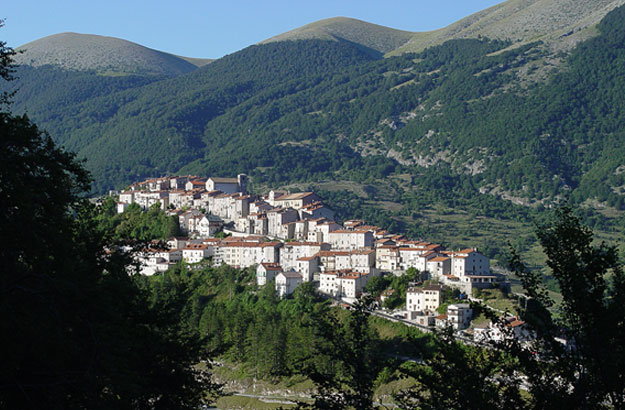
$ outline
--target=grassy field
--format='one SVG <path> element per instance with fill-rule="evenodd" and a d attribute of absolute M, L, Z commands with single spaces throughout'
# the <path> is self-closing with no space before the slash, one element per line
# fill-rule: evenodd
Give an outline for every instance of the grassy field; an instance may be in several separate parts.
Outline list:
<path fill-rule="evenodd" d="M 518 306 L 515 300 L 508 297 L 499 289 L 484 289 L 479 292 L 479 296 L 484 302 L 484 304 L 495 309 L 508 312 L 513 315 L 518 315 Z"/>
<path fill-rule="evenodd" d="M 238 396 L 234 395 L 232 396 L 226 396 L 218 399 L 216 403 L 216 407 L 223 410 L 246 409 L 271 410 L 283 408 L 285 409 L 296 408 L 295 404 L 290 404 L 289 401 L 280 398 L 270 399 L 261 399 L 253 397 Z"/>

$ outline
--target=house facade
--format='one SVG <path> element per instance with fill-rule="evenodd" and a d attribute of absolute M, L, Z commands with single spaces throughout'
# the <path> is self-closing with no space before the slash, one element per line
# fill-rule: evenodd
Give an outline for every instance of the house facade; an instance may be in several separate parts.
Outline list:
<path fill-rule="evenodd" d="M 274 280 L 277 274 L 284 271 L 283 270 L 279 263 L 273 262 L 262 262 L 258 264 L 256 271 L 256 281 L 258 286 L 263 286 L 267 283 Z"/>
<path fill-rule="evenodd" d="M 406 294 L 406 308 L 409 312 L 424 311 L 435 311 L 440 305 L 442 301 L 442 286 L 438 285 L 427 285 L 421 288 L 412 287 L 407 289 Z"/>
<path fill-rule="evenodd" d="M 298 285 L 302 283 L 302 277 L 299 273 L 292 271 L 287 271 L 285 272 L 280 272 L 276 275 L 275 280 L 275 285 L 276 291 L 279 297 L 283 298 L 293 293 L 295 289 Z"/>

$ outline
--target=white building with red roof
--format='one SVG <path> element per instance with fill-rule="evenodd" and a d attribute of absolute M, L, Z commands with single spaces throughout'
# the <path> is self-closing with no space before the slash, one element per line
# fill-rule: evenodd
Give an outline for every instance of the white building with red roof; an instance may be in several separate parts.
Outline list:
<path fill-rule="evenodd" d="M 334 297 L 345 298 L 355 298 L 361 295 L 370 277 L 368 274 L 355 272 L 348 270 L 341 271 L 330 271 L 320 273 L 320 285 L 319 290 L 324 293 Z"/>
<path fill-rule="evenodd" d="M 185 184 L 185 188 L 184 188 L 186 191 L 190 191 L 198 188 L 204 191 L 206 183 L 206 179 L 202 178 L 196 178 L 192 179 L 189 179 Z"/>
<path fill-rule="evenodd" d="M 275 279 L 276 275 L 281 272 L 283 272 L 283 270 L 279 263 L 273 262 L 262 262 L 257 265 L 256 271 L 256 281 L 258 286 L 263 286 L 267 283 Z"/>
<path fill-rule="evenodd" d="M 169 206 L 169 194 L 165 191 L 136 191 L 134 195 L 134 202 L 136 203 L 144 209 L 148 209 L 155 204 L 159 204 L 160 208 L 164 210 Z"/>
<path fill-rule="evenodd" d="M 401 269 L 400 249 L 393 241 L 385 243 L 375 247 L 376 257 L 376 267 L 384 272 L 394 272 Z"/>
<path fill-rule="evenodd" d="M 375 251 L 372 249 L 363 249 L 361 250 L 323 250 L 316 254 L 319 259 L 319 263 L 321 271 L 337 271 L 348 270 L 363 273 L 371 274 L 375 277 L 379 272 L 375 264 Z"/>
<path fill-rule="evenodd" d="M 136 192 L 134 191 L 124 191 L 119 194 L 119 199 L 118 201 L 122 203 L 131 204 L 134 202 L 134 196 Z"/>
<path fill-rule="evenodd" d="M 203 260 L 208 258 L 214 254 L 214 248 L 207 244 L 198 244 L 190 243 L 185 246 L 182 250 L 182 259 L 189 264 L 201 262 Z"/>
<path fill-rule="evenodd" d="M 432 278 L 442 280 L 445 275 L 449 275 L 451 271 L 451 258 L 447 256 L 435 256 L 427 261 L 426 265 L 426 269 L 430 274 Z"/>
<path fill-rule="evenodd" d="M 221 191 L 225 193 L 232 194 L 238 192 L 245 193 L 247 185 L 247 175 L 243 174 L 240 174 L 235 178 L 211 177 L 206 180 L 205 185 L 205 189 L 208 191 L 212 191 L 216 190 Z"/>
<path fill-rule="evenodd" d="M 306 282 L 314 280 L 318 280 L 318 274 L 320 273 L 319 262 L 319 258 L 315 255 L 307 257 L 301 257 L 297 259 L 296 264 L 295 271 L 301 274 L 304 282 Z"/>
<path fill-rule="evenodd" d="M 266 212 L 268 224 L 268 236 L 278 237 L 282 235 L 283 229 L 283 225 L 290 222 L 294 222 L 298 220 L 299 216 L 298 212 L 294 209 L 290 208 L 278 208 Z"/>
<path fill-rule="evenodd" d="M 274 206 L 285 208 L 293 208 L 297 210 L 317 202 L 321 203 L 321 198 L 313 192 L 303 192 L 297 193 L 283 195 L 279 197 L 275 197 L 273 201 Z"/>
<path fill-rule="evenodd" d="M 241 241 L 223 242 L 223 240 L 214 256 L 214 264 L 218 265 L 222 263 L 239 268 L 243 268 L 264 262 L 279 262 L 279 249 L 283 244 L 280 242 L 249 242 Z"/>
<path fill-rule="evenodd" d="M 330 249 L 330 245 L 326 243 L 310 242 L 299 242 L 295 241 L 293 242 L 286 242 L 280 249 L 280 255 L 279 259 L 282 266 L 286 271 L 293 269 L 297 270 L 299 259 L 313 256 L 322 251 Z"/>
<path fill-rule="evenodd" d="M 438 256 L 442 255 L 425 247 L 418 248 L 414 247 L 402 247 L 398 251 L 399 253 L 400 267 L 404 270 L 411 268 L 415 268 L 418 272 L 427 271 L 427 262 Z"/>
<path fill-rule="evenodd" d="M 341 225 L 333 221 L 327 220 L 324 218 L 320 218 L 315 220 L 308 220 L 308 242 L 329 242 L 329 233 L 342 229 Z"/>
<path fill-rule="evenodd" d="M 411 287 L 406 290 L 406 309 L 408 312 L 427 311 L 433 312 L 439 307 L 442 301 L 442 286 L 435 284 L 419 287 Z"/>
<path fill-rule="evenodd" d="M 490 262 L 488 258 L 478 252 L 476 248 L 469 248 L 462 250 L 453 252 L 449 255 L 452 259 L 452 274 L 461 277 L 467 275 L 486 275 L 490 274 Z"/>
<path fill-rule="evenodd" d="M 447 307 L 447 320 L 455 330 L 460 330 L 468 328 L 470 324 L 472 317 L 473 312 L 469 304 L 465 303 L 459 304 L 452 304 Z"/>
<path fill-rule="evenodd" d="M 329 220 L 333 220 L 335 216 L 334 211 L 321 202 L 317 201 L 299 208 L 300 219 L 312 219 L 325 218 Z"/>

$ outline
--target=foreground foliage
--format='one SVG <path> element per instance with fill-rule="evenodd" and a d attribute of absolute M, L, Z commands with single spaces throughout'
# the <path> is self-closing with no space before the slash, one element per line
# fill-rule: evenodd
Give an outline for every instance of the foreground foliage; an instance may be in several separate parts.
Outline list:
<path fill-rule="evenodd" d="M 568 207 L 556 211 L 555 220 L 537 230 L 537 235 L 547 257 L 547 263 L 562 292 L 563 301 L 553 317 L 548 308 L 555 308 L 538 272 L 525 269 L 516 253 L 512 259 L 512 267 L 521 280 L 529 298 L 520 316 L 536 331 L 536 340 L 528 344 L 522 344 L 512 337 L 494 343 L 487 349 L 462 346 L 444 333 L 438 337 L 438 353 L 423 366 L 417 366 L 407 373 L 419 380 L 415 388 L 401 393 L 397 396 L 405 409 L 477 409 L 486 408 L 501 409 L 516 408 L 539 409 L 567 408 L 574 409 L 622 409 L 625 405 L 625 316 L 622 309 L 625 304 L 625 277 L 622 263 L 615 246 L 593 243 L 592 231 L 581 224 L 580 220 Z M 501 323 L 503 334 L 511 335 Z"/>
<path fill-rule="evenodd" d="M 215 354 L 218 361 L 236 365 L 238 373 L 242 379 L 263 380 L 278 382 L 297 375 L 304 376 L 314 383 L 313 403 L 299 403 L 300 408 L 321 408 L 332 409 L 349 408 L 362 409 L 373 408 L 373 392 L 376 387 L 397 377 L 395 371 L 402 361 L 399 357 L 424 357 L 430 354 L 429 338 L 414 329 L 402 326 L 396 327 L 384 320 L 376 320 L 369 316 L 370 301 L 357 304 L 351 311 L 332 306 L 330 301 L 320 297 L 311 282 L 300 284 L 291 297 L 281 300 L 277 296 L 272 282 L 260 288 L 254 285 L 254 269 L 239 270 L 225 265 L 217 267 L 195 265 L 190 268 L 180 265 L 162 274 L 143 278 L 142 285 L 150 294 L 151 303 L 157 305 L 167 300 L 172 292 L 181 292 L 187 299 L 177 307 L 182 327 L 199 330 L 198 335 L 206 348 Z M 380 328 L 391 333 L 382 337 L 379 333 Z"/>
<path fill-rule="evenodd" d="M 49 135 L 42 131 L 25 116 L 14 116 L 3 109 L 0 113 L 0 150 L 3 154 L 0 164 L 0 256 L 3 264 L 0 273 L 0 329 L 3 347 L 0 381 L 0 407 L 10 409 L 145 409 L 198 408 L 207 393 L 216 392 L 206 373 L 192 367 L 200 360 L 201 352 L 196 336 L 181 328 L 172 308 L 179 294 L 158 306 L 150 305 L 146 296 L 126 269 L 130 256 L 116 252 L 117 245 L 107 233 L 99 229 L 95 219 L 96 210 L 82 197 L 89 189 L 90 179 L 82 164 L 71 154 L 56 146 Z M 10 79 L 12 50 L 0 41 L 0 76 L 5 80 Z M 4 95 L 2 103 L 9 103 Z"/>

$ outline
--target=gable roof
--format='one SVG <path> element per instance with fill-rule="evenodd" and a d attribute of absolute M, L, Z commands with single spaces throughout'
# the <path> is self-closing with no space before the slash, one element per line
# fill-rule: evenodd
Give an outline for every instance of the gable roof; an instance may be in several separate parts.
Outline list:
<path fill-rule="evenodd" d="M 467 254 L 469 254 L 473 252 L 477 252 L 478 251 L 474 248 L 465 248 L 467 249 L 460 250 L 456 253 Z"/>
<path fill-rule="evenodd" d="M 304 192 L 300 193 L 297 193 L 280 196 L 279 198 L 275 198 L 274 200 L 284 201 L 287 200 L 297 200 L 306 198 L 313 195 L 317 196 L 312 192 Z"/>
<path fill-rule="evenodd" d="M 213 177 L 211 177 L 207 179 L 210 180 L 214 182 L 214 183 L 229 184 L 238 184 L 238 179 L 236 178 Z"/>
<path fill-rule="evenodd" d="M 281 271 L 283 270 L 281 266 L 277 263 L 273 262 L 263 262 L 259 265 L 261 265 L 268 271 Z"/>
<path fill-rule="evenodd" d="M 285 272 L 281 272 L 277 275 L 282 275 L 286 278 L 289 279 L 302 279 L 302 275 L 294 271 L 287 271 Z"/>

